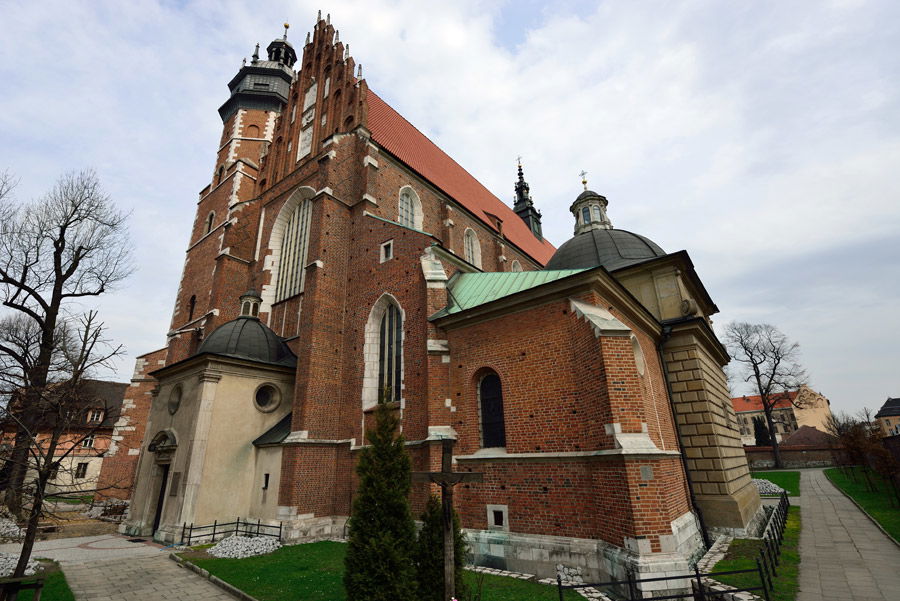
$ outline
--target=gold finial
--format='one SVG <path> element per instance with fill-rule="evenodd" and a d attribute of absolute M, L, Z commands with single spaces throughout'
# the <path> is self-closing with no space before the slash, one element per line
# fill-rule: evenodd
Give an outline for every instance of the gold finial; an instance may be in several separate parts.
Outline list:
<path fill-rule="evenodd" d="M 587 172 L 583 170 L 578 174 L 580 175 L 582 179 L 582 183 L 586 192 L 587 189 L 587 182 L 586 178 Z"/>
<path fill-rule="evenodd" d="M 282 39 L 286 40 L 287 38 L 287 36 L 288 30 L 290 26 L 288 22 L 284 22 L 283 25 L 285 30 L 284 33 L 284 38 Z"/>

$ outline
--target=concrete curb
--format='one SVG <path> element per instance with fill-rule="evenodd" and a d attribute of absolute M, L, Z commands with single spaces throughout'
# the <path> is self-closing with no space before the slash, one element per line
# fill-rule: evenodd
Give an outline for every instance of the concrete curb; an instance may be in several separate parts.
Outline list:
<path fill-rule="evenodd" d="M 256 598 L 244 592 L 214 575 L 179 556 L 175 553 L 171 552 L 168 557 L 182 566 L 194 572 L 200 576 L 206 579 L 214 585 L 236 598 L 242 601 L 258 601 Z"/>
<path fill-rule="evenodd" d="M 831 485 L 848 499 L 894 544 L 900 548 L 900 542 L 885 530 L 878 521 L 863 508 L 855 499 L 842 489 L 833 481 L 828 473 L 823 468 L 823 474 Z"/>

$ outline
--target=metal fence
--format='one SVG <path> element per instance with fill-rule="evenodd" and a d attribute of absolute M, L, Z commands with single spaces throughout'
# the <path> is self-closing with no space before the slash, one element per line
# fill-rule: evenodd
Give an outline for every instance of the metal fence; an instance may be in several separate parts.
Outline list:
<path fill-rule="evenodd" d="M 193 524 L 183 524 L 181 535 L 181 544 L 190 546 L 194 542 L 211 543 L 216 541 L 217 537 L 221 538 L 238 535 L 251 536 L 265 536 L 277 538 L 280 542 L 282 535 L 282 525 L 281 521 L 277 526 L 262 524 L 260 519 L 255 522 L 245 521 L 238 518 L 232 522 L 221 522 L 215 521 L 210 525 L 197 526 Z"/>
<path fill-rule="evenodd" d="M 718 601 L 735 592 L 749 592 L 757 594 L 767 601 L 771 599 L 770 595 L 774 588 L 774 582 L 780 562 L 781 548 L 790 505 L 787 493 L 783 492 L 763 532 L 761 549 L 755 561 L 757 568 L 701 573 L 697 567 L 692 574 L 652 578 L 635 578 L 632 571 L 628 570 L 626 580 L 595 583 L 563 583 L 561 575 L 556 575 L 560 601 L 564 601 L 564 589 L 612 589 L 617 591 L 617 597 L 626 601 L 656 601 L 671 600 Z M 741 588 L 733 587 L 723 591 L 713 590 L 707 579 L 714 579 L 718 576 L 757 573 L 759 584 Z M 689 582 L 691 590 L 686 592 L 645 597 L 640 584 L 657 582 L 673 582 L 672 589 L 686 589 L 685 583 Z"/>

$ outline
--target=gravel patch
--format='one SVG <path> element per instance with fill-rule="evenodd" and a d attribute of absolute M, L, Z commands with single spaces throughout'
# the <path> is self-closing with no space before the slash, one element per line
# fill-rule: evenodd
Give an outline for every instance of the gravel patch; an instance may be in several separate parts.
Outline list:
<path fill-rule="evenodd" d="M 0 578 L 4 578 L 10 576 L 14 571 L 19 558 L 19 554 L 0 553 Z M 39 562 L 31 558 L 26 566 L 25 575 L 33 575 L 39 566 Z"/>
<path fill-rule="evenodd" d="M 282 546 L 280 542 L 275 538 L 271 537 L 255 537 L 233 536 L 221 541 L 207 551 L 211 555 L 221 558 L 236 558 L 236 559 L 271 553 Z"/>
<path fill-rule="evenodd" d="M 753 483 L 757 486 L 760 495 L 778 495 L 784 492 L 785 490 L 770 481 L 763 479 L 752 479 Z"/>
<path fill-rule="evenodd" d="M 0 517 L 0 541 L 5 542 L 16 541 L 20 539 L 23 533 L 15 521 L 4 517 Z"/>

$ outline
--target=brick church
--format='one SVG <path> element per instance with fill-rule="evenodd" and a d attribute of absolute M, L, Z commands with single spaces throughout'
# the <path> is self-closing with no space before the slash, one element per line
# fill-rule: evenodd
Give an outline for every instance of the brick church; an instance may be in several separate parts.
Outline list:
<path fill-rule="evenodd" d="M 299 55 L 286 35 L 257 51 L 228 84 L 231 94 L 219 110 L 224 125 L 210 182 L 200 193 L 165 348 L 140 356 L 102 477 L 106 483 L 135 481 L 125 532 L 177 542 L 183 523 L 209 524 L 238 517 L 283 525 L 290 540 L 343 536 L 355 488 L 354 463 L 380 396 L 398 413 L 415 471 L 439 470 L 443 439 L 453 438 L 453 469 L 484 473 L 484 479 L 456 487 L 456 503 L 476 563 L 548 576 L 558 563 L 581 567 L 587 579 L 622 576 L 629 565 L 646 577 L 684 569 L 703 547 L 699 529 L 743 531 L 761 517 L 759 498 L 751 482 L 722 368 L 729 359 L 708 321 L 716 309 L 685 251 L 668 253 L 644 236 L 613 227 L 606 197 L 590 190 L 571 190 L 574 236 L 557 249 L 542 236 L 541 218 L 519 166 L 511 207 L 495 196 L 369 88 L 330 21 L 319 18 Z M 411 498 L 416 515 L 424 507 L 429 484 L 416 483 Z"/>

